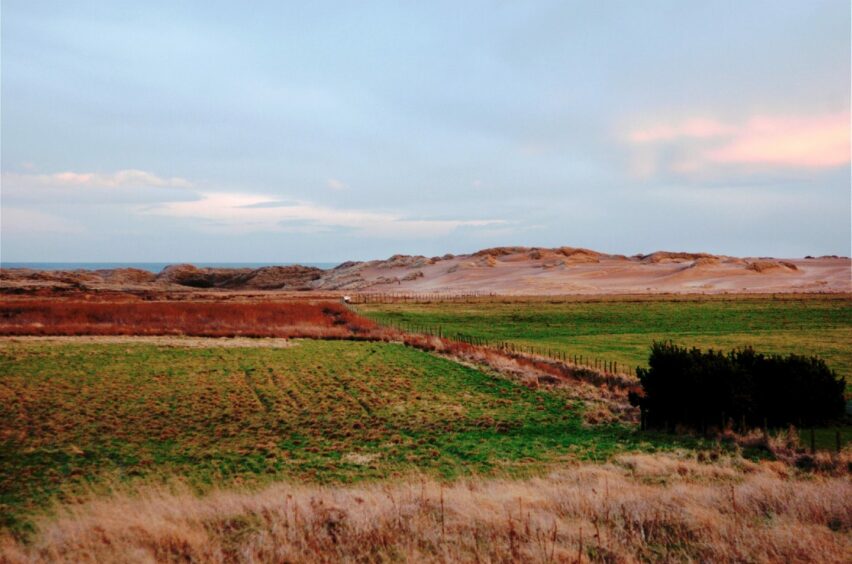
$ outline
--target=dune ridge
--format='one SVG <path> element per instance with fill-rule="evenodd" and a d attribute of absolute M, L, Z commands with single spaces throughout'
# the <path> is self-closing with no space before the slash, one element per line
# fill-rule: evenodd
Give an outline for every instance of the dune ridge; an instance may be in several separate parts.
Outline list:
<path fill-rule="evenodd" d="M 513 246 L 488 248 L 470 254 L 434 256 L 396 254 L 384 260 L 348 261 L 328 270 L 303 266 L 273 266 L 258 268 L 199 268 L 189 264 L 171 265 L 157 274 L 133 268 L 106 270 L 45 271 L 25 269 L 0 269 L 0 289 L 6 293 L 23 292 L 41 288 L 94 290 L 101 289 L 131 290 L 135 289 L 258 290 L 392 293 L 455 293 L 486 292 L 504 295 L 610 294 L 619 293 L 756 293 L 779 292 L 852 292 L 852 261 L 847 257 L 830 256 L 783 259 L 764 257 L 735 257 L 705 253 L 660 251 L 630 256 L 603 253 L 588 249 L 566 246 L 551 248 Z"/>

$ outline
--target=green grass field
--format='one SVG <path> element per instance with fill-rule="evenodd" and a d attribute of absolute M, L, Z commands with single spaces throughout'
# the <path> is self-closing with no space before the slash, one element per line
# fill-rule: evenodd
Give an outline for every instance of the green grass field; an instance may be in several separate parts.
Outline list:
<path fill-rule="evenodd" d="M 211 485 L 260 484 L 277 478 L 326 483 L 390 477 L 419 471 L 447 478 L 473 474 L 524 475 L 562 459 L 601 459 L 622 449 L 666 447 L 675 438 L 648 439 L 620 426 L 588 428 L 581 423 L 582 405 L 559 391 L 538 391 L 399 344 L 300 340 L 291 348 L 176 348 L 145 344 L 75 344 L 0 342 L 0 513 L 7 528 L 25 529 L 27 516 L 45 506 L 50 499 L 72 500 L 81 494 L 128 482 L 169 482 L 177 477 L 202 490 Z"/>
<path fill-rule="evenodd" d="M 446 334 L 461 333 L 491 340 L 541 346 L 573 354 L 613 361 L 633 367 L 646 365 L 650 344 L 655 340 L 670 340 L 683 345 L 727 350 L 750 345 L 757 350 L 769 353 L 818 355 L 847 380 L 847 390 L 852 383 L 852 298 L 835 296 L 808 296 L 803 298 L 739 297 L 727 299 L 616 299 L 583 301 L 535 300 L 495 300 L 470 303 L 375 304 L 357 306 L 359 312 L 380 322 L 406 325 L 441 326 Z"/>

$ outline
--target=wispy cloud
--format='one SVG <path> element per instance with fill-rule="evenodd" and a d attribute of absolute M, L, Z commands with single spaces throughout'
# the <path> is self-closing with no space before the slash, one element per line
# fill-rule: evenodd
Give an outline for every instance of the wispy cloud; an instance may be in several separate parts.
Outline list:
<path fill-rule="evenodd" d="M 475 228 L 508 223 L 497 219 L 424 219 L 408 217 L 401 213 L 358 209 L 339 209 L 304 201 L 280 201 L 260 194 L 207 192 L 199 194 L 199 200 L 165 203 L 145 209 L 144 213 L 199 220 L 206 228 L 217 231 L 244 232 L 260 231 L 317 230 L 350 229 L 367 236 L 396 236 L 409 237 L 445 235 L 459 228 Z"/>
<path fill-rule="evenodd" d="M 150 172 L 136 169 L 126 169 L 108 173 L 67 171 L 49 174 L 37 174 L 3 173 L 3 179 L 11 182 L 24 183 L 29 185 L 110 188 L 131 187 L 158 187 L 191 188 L 193 184 L 184 178 L 176 177 L 162 177 Z"/>
<path fill-rule="evenodd" d="M 850 113 L 842 113 L 812 116 L 754 116 L 741 123 L 727 123 L 709 118 L 695 118 L 669 123 L 659 123 L 630 130 L 626 137 L 634 149 L 632 165 L 634 175 L 647 177 L 660 172 L 691 174 L 722 166 L 732 167 L 787 168 L 822 169 L 846 165 L 850 163 Z"/>
<path fill-rule="evenodd" d="M 177 177 L 164 177 L 143 170 L 127 169 L 111 173 L 63 172 L 49 174 L 27 173 L 3 173 L 3 195 L 10 227 L 24 231 L 28 228 L 70 233 L 76 226 L 38 211 L 40 207 L 73 202 L 78 210 L 80 205 L 115 205 L 122 213 L 165 216 L 193 221 L 204 230 L 231 233 L 266 232 L 292 232 L 311 233 L 336 230 L 348 230 L 364 236 L 385 237 L 416 237 L 445 235 L 459 228 L 475 228 L 508 224 L 504 221 L 492 219 L 441 219 L 413 217 L 398 211 L 335 208 L 304 200 L 244 192 L 198 191 L 192 181 Z M 338 179 L 328 179 L 329 189 L 342 190 L 348 186 Z"/>
<path fill-rule="evenodd" d="M 93 203 L 106 204 L 128 202 L 157 202 L 167 200 L 194 198 L 192 191 L 194 184 L 185 178 L 160 176 L 154 173 L 137 169 L 126 169 L 108 173 L 66 171 L 53 173 L 21 172 L 2 172 L 3 199 L 8 202 L 47 203 Z"/>

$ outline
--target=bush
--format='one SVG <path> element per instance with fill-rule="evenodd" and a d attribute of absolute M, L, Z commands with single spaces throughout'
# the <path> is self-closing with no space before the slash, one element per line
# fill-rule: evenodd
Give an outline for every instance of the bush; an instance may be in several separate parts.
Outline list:
<path fill-rule="evenodd" d="M 760 426 L 810 425 L 821 424 L 841 417 L 845 409 L 845 379 L 840 377 L 818 357 L 763 355 L 749 348 L 724 353 L 712 350 L 704 352 L 696 348 L 689 349 L 672 344 L 656 342 L 652 345 L 648 369 L 638 368 L 637 374 L 642 386 L 641 394 L 631 394 L 631 401 L 642 408 L 646 426 L 658 428 L 679 425 L 699 429 L 726 424 L 730 420 L 753 427 Z"/>

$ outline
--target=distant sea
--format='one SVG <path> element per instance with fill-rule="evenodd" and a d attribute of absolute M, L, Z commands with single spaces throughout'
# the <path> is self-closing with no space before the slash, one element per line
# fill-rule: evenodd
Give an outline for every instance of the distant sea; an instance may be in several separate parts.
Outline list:
<path fill-rule="evenodd" d="M 149 271 L 157 274 L 164 268 L 173 264 L 182 264 L 175 262 L 0 262 L 0 268 L 25 268 L 37 270 L 76 270 L 80 269 L 91 270 L 126 268 L 135 268 Z M 340 263 L 323 262 L 315 263 L 311 262 L 299 263 L 230 263 L 226 262 L 218 263 L 196 262 L 192 264 L 200 268 L 258 268 L 266 266 L 287 266 L 298 265 L 329 269 L 333 268 Z"/>

